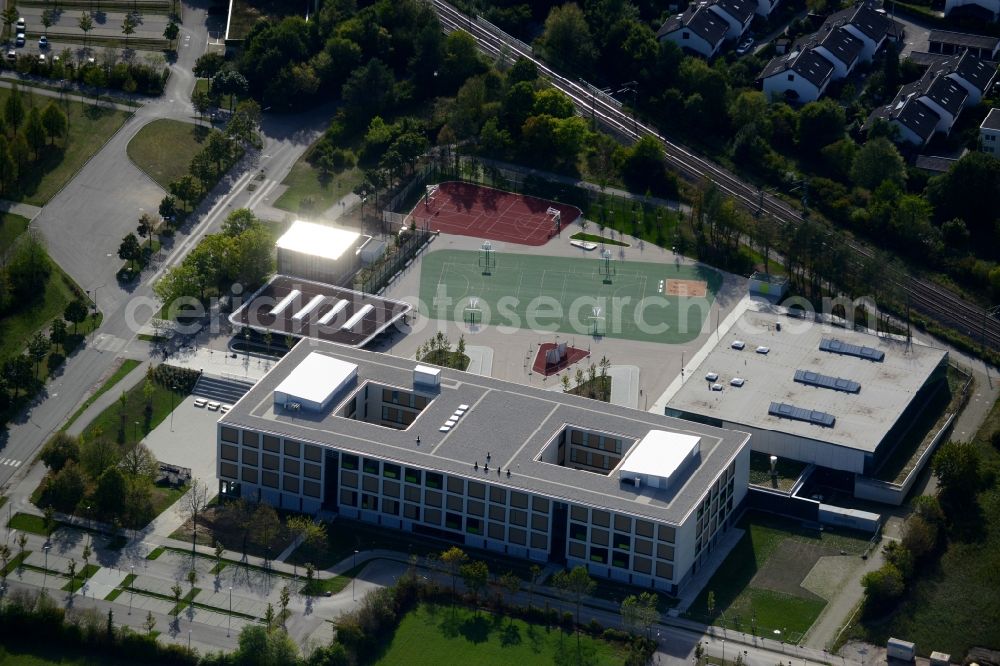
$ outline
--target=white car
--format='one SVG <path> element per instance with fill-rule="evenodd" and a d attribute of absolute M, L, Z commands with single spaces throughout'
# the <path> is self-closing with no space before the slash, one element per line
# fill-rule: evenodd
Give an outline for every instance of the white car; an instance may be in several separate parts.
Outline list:
<path fill-rule="evenodd" d="M 207 406 L 208 410 L 213 411 L 217 411 L 221 408 L 221 403 L 213 401 L 210 401 Z"/>
<path fill-rule="evenodd" d="M 747 36 L 745 39 L 740 42 L 735 52 L 739 55 L 745 55 L 751 51 L 755 43 L 755 39 L 751 36 Z"/>
<path fill-rule="evenodd" d="M 7 60 L 11 61 L 12 62 L 16 61 L 17 57 L 17 52 L 13 49 L 8 49 L 6 55 Z"/>
<path fill-rule="evenodd" d="M 203 398 L 196 398 L 194 401 L 194 406 L 198 408 L 204 408 L 207 404 L 207 400 Z"/>
<path fill-rule="evenodd" d="M 26 40 L 24 32 L 18 32 L 15 39 L 15 45 L 18 47 L 24 47 Z"/>
<path fill-rule="evenodd" d="M 38 42 L 39 48 L 43 49 L 48 48 L 49 43 L 48 42 L 47 36 L 44 35 L 40 37 Z"/>
<path fill-rule="evenodd" d="M 38 62 L 41 64 L 46 64 L 47 60 L 46 55 L 44 54 L 39 54 L 38 58 Z"/>
<path fill-rule="evenodd" d="M 17 21 L 15 25 L 17 32 L 24 32 L 26 29 L 26 21 L 24 17 L 20 17 Z"/>

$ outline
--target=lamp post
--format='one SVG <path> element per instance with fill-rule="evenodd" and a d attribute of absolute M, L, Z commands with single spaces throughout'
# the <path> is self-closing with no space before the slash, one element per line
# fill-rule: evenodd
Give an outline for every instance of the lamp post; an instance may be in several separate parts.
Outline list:
<path fill-rule="evenodd" d="M 132 605 L 134 597 L 134 565 L 130 567 L 131 571 L 132 579 L 129 585 L 130 589 L 130 599 L 128 615 L 131 615 L 132 609 Z"/>
<path fill-rule="evenodd" d="M 232 606 L 232 595 L 233 587 L 229 585 L 229 612 L 227 628 L 227 637 L 230 637 L 231 628 Z"/>
<path fill-rule="evenodd" d="M 723 666 L 725 666 L 725 645 L 726 641 L 724 637 L 722 640 L 722 662 Z"/>
<path fill-rule="evenodd" d="M 175 395 L 177 388 L 175 385 L 171 385 L 170 389 L 171 401 L 170 426 L 170 431 L 173 432 L 173 414 L 175 407 L 174 405 Z"/>
<path fill-rule="evenodd" d="M 47 562 L 48 553 L 52 545 L 47 542 L 43 547 L 45 555 L 45 565 L 43 575 L 43 592 L 46 588 L 48 567 Z"/>
<path fill-rule="evenodd" d="M 138 443 L 138 437 L 137 432 L 138 434 L 139 421 L 134 421 L 134 438 Z"/>
<path fill-rule="evenodd" d="M 355 592 L 356 586 L 356 570 L 354 573 L 355 575 L 352 575 L 352 601 L 356 600 Z M 359 551 L 355 548 L 353 559 L 353 569 L 356 569 L 356 563 L 357 555 Z"/>
<path fill-rule="evenodd" d="M 191 650 L 191 646 L 192 630 L 189 629 L 188 636 L 188 647 L 189 651 Z"/>

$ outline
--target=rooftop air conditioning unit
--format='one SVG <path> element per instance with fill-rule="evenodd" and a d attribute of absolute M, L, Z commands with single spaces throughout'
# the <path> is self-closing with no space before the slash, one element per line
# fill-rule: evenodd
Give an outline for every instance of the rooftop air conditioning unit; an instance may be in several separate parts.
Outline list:
<path fill-rule="evenodd" d="M 705 375 L 705 379 L 710 382 L 714 382 L 719 379 L 719 375 L 718 374 L 713 372 L 710 372 Z"/>
<path fill-rule="evenodd" d="M 770 350 L 769 347 L 765 346 L 759 346 L 755 349 L 758 354 L 764 354 L 764 355 L 768 354 Z"/>
<path fill-rule="evenodd" d="M 641 478 L 640 476 L 636 476 L 633 480 L 634 481 L 634 485 L 637 489 L 641 487 Z"/>
<path fill-rule="evenodd" d="M 735 377 L 729 381 L 731 385 L 735 387 L 742 387 L 745 383 L 745 378 Z"/>
<path fill-rule="evenodd" d="M 721 384 L 717 383 L 713 383 L 711 386 L 711 390 L 714 391 L 721 391 L 723 390 L 723 386 Z"/>
<path fill-rule="evenodd" d="M 743 350 L 745 347 L 745 342 L 740 340 L 736 340 L 731 343 L 732 349 L 739 350 Z"/>

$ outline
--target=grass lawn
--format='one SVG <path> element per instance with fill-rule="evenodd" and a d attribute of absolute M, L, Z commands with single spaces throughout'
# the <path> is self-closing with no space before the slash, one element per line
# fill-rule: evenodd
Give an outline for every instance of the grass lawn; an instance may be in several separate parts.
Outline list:
<path fill-rule="evenodd" d="M 93 576 L 98 571 L 100 567 L 94 564 L 89 564 L 77 572 L 75 579 L 71 582 L 68 581 L 61 589 L 68 592 L 75 592 L 81 589 L 89 578 Z"/>
<path fill-rule="evenodd" d="M 22 216 L 10 213 L 0 213 L 0 256 L 3 256 L 13 243 L 17 237 L 21 235 L 27 228 L 30 220 Z"/>
<path fill-rule="evenodd" d="M 116 384 L 142 362 L 132 359 L 124 359 L 112 375 L 101 385 L 96 392 L 92 394 L 68 420 L 61 429 L 61 431 L 67 430 L 80 415 L 95 401 L 103 394 Z"/>
<path fill-rule="evenodd" d="M 974 538 L 961 538 L 949 532 L 949 542 L 938 563 L 920 571 L 908 585 L 907 594 L 894 614 L 889 617 L 857 624 L 845 630 L 845 638 L 861 638 L 873 642 L 884 641 L 891 636 L 903 636 L 916 643 L 918 652 L 926 657 L 932 649 L 949 653 L 958 660 L 973 646 L 1000 647 L 1000 575 L 1000 486 L 996 482 L 978 494 L 978 507 L 965 518 L 977 527 Z M 996 404 L 973 441 L 981 456 L 982 468 L 995 476 L 1000 470 L 1000 451 L 989 443 L 992 435 L 1000 430 L 1000 402 Z"/>
<path fill-rule="evenodd" d="M 199 517 L 196 535 L 197 545 L 213 546 L 217 542 L 221 542 L 228 552 L 243 554 L 243 532 L 229 521 L 225 511 L 219 504 L 213 504 Z M 287 530 L 281 528 L 271 541 L 270 551 L 259 545 L 249 534 L 246 541 L 246 553 L 251 556 L 262 557 L 274 557 L 281 553 L 294 539 Z M 192 525 L 190 519 L 169 536 L 189 544 L 192 540 Z M 277 511 L 278 515 L 282 522 L 290 515 L 296 515 L 285 511 Z"/>
<path fill-rule="evenodd" d="M 598 243 L 603 245 L 629 247 L 630 244 L 603 236 L 584 232 L 578 232 L 570 236 L 571 239 L 576 240 Z"/>
<path fill-rule="evenodd" d="M 157 560 L 165 551 L 165 547 L 159 546 L 152 551 L 147 555 L 146 560 Z"/>
<path fill-rule="evenodd" d="M 351 192 L 356 185 L 360 183 L 363 177 L 360 169 L 354 168 L 333 175 L 327 180 L 321 180 L 320 172 L 307 162 L 308 150 L 294 165 L 282 183 L 289 188 L 273 203 L 275 207 L 292 212 L 313 213 L 319 214 L 333 206 L 340 198 Z"/>
<path fill-rule="evenodd" d="M 153 381 L 152 410 L 147 413 L 145 408 L 146 404 L 143 394 L 144 381 L 140 383 L 124 394 L 124 409 L 120 399 L 100 414 L 87 426 L 82 435 L 84 439 L 91 439 L 99 430 L 105 436 L 114 438 L 123 443 L 133 443 L 138 441 L 158 426 L 183 399 L 187 393 L 180 391 L 172 391 Z"/>
<path fill-rule="evenodd" d="M 46 329 L 52 320 L 63 313 L 67 304 L 77 297 L 77 288 L 73 281 L 52 261 L 52 271 L 46 283 L 44 294 L 26 307 L 6 316 L 0 317 L 0 329 L 5 333 L 0 338 L 0 360 L 21 352 L 28 340 L 41 329 Z M 89 330 L 86 324 L 80 326 L 78 332 L 82 334 Z M 73 328 L 71 323 L 68 328 L 72 334 Z"/>
<path fill-rule="evenodd" d="M 448 663 L 506 666 L 513 663 L 520 666 L 549 665 L 555 663 L 583 663 L 595 665 L 621 664 L 625 653 L 619 646 L 586 636 L 580 636 L 581 659 L 577 659 L 577 639 L 573 634 L 557 629 L 551 629 L 483 612 L 477 614 L 469 609 L 422 605 L 404 617 L 377 665 L 404 664 L 411 666 L 436 666 Z"/>
<path fill-rule="evenodd" d="M 153 508 L 154 517 L 159 515 L 166 509 L 176 502 L 188 490 L 189 486 L 185 484 L 179 487 L 165 486 L 154 486 L 151 493 L 151 500 Z"/>
<path fill-rule="evenodd" d="M 209 132 L 207 127 L 169 119 L 158 119 L 144 126 L 130 141 L 127 148 L 127 153 L 132 162 L 166 191 L 171 182 L 187 174 L 192 158 L 202 149 L 202 145 Z"/>
<path fill-rule="evenodd" d="M 54 146 L 47 146 L 43 149 L 39 160 L 28 165 L 25 173 L 15 188 L 3 193 L 4 198 L 25 202 L 33 205 L 42 206 L 61 189 L 124 123 L 130 114 L 123 111 L 77 102 L 70 102 L 60 105 L 69 120 L 68 135 Z M 42 110 L 54 99 L 33 94 L 29 88 L 21 88 L 21 95 L 27 111 L 34 106 Z M 1 88 L 0 93 L 0 105 L 4 104 L 11 94 L 11 89 Z"/>
<path fill-rule="evenodd" d="M 15 513 L 7 523 L 10 528 L 43 536 L 49 536 L 51 532 L 45 529 L 43 518 L 35 515 L 22 513 Z"/>
<path fill-rule="evenodd" d="M 67 654 L 67 648 L 58 646 L 35 642 L 30 645 L 15 644 L 12 640 L 0 645 L 0 666 L 131 666 L 135 660 L 126 660 L 114 658 L 102 652 L 84 655 L 81 648 L 74 648 L 72 655 Z"/>
<path fill-rule="evenodd" d="M 757 634 L 770 636 L 776 628 L 789 640 L 797 642 L 813 623 L 826 604 L 826 600 L 799 586 L 819 556 L 844 553 L 861 556 L 868 544 L 868 536 L 843 530 L 814 530 L 803 528 L 799 522 L 766 514 L 748 513 L 737 526 L 747 531 L 699 595 L 686 614 L 690 618 L 745 630 L 751 630 L 751 621 L 755 616 Z M 708 612 L 708 593 L 713 591 L 715 598 L 714 612 Z M 773 557 L 782 565 L 768 567 L 768 561 Z"/>
<path fill-rule="evenodd" d="M 456 351 L 446 350 L 435 350 L 423 356 L 420 361 L 448 368 L 452 368 L 465 371 L 468 368 L 470 361 L 469 357 Z"/>
<path fill-rule="evenodd" d="M 749 483 L 769 488 L 774 487 L 782 491 L 790 491 L 807 465 L 781 456 L 775 465 L 776 477 L 773 481 L 770 470 L 770 456 L 766 454 L 757 452 L 751 452 L 750 460 Z"/>

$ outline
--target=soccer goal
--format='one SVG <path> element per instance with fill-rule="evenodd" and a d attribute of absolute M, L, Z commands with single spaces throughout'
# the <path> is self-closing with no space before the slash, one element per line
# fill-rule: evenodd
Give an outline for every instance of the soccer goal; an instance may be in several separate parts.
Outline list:
<path fill-rule="evenodd" d="M 616 271 L 611 250 L 605 249 L 601 254 L 599 260 L 600 261 L 599 272 L 603 279 L 604 283 L 610 284 Z"/>
<path fill-rule="evenodd" d="M 483 242 L 479 252 L 478 260 L 478 264 L 484 275 L 489 275 L 496 266 L 495 250 L 492 245 L 491 241 L 488 240 Z"/>

